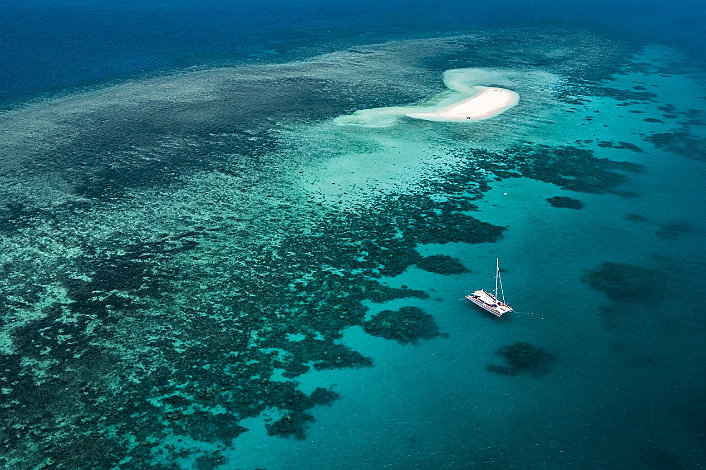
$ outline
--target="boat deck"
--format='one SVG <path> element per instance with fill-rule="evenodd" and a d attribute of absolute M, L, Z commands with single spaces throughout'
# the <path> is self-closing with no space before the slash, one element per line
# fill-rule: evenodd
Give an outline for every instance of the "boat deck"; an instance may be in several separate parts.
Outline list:
<path fill-rule="evenodd" d="M 493 294 L 481 289 L 473 292 L 471 295 L 464 296 L 469 300 L 480 307 L 496 316 L 500 317 L 504 314 L 514 310 L 508 305 L 498 300 Z"/>

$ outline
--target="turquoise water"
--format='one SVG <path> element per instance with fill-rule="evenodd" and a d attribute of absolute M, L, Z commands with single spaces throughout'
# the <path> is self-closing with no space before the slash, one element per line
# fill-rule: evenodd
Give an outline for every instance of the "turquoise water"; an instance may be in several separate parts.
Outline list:
<path fill-rule="evenodd" d="M 58 92 L 49 81 L 14 85 L 0 119 L 0 241 L 1 467 L 6 468 L 660 468 L 703 468 L 706 428 L 703 303 L 706 130 L 703 62 L 687 40 L 680 49 L 677 33 L 661 42 L 640 34 L 615 34 L 614 25 L 576 24 L 579 8 L 563 26 L 529 25 L 518 16 L 507 22 L 441 31 L 428 25 L 449 15 L 421 19 L 417 5 L 406 20 L 413 31 L 398 30 L 384 22 L 368 37 L 350 24 L 377 24 L 385 9 L 341 24 L 323 10 L 306 20 L 331 33 L 296 40 L 276 28 L 266 34 L 279 39 L 274 49 L 258 49 L 263 41 L 238 36 L 239 48 L 211 40 L 189 41 L 200 60 L 183 65 L 161 52 L 125 52 L 142 68 L 141 55 L 163 58 L 142 74 L 124 64 L 91 79 L 68 67 Z M 390 108 L 415 106 L 448 98 L 443 75 L 461 74 L 469 85 L 504 87 L 520 95 L 519 103 L 494 118 L 473 122 L 428 122 L 388 113 Z M 498 320 L 462 298 L 477 288 L 492 288 L 495 258 L 500 257 L 506 298 L 516 311 Z M 223 46 L 214 57 L 203 44 Z"/>

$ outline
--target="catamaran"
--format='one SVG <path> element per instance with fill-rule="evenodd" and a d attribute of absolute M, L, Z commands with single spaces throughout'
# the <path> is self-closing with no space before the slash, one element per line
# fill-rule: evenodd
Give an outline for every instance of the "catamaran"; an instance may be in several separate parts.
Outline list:
<path fill-rule="evenodd" d="M 495 289 L 493 294 L 482 289 L 474 291 L 471 295 L 466 295 L 465 298 L 466 298 L 480 307 L 500 318 L 503 314 L 514 311 L 511 307 L 505 303 L 504 293 L 502 285 L 502 281 L 500 276 L 499 259 L 496 257 L 496 266 Z M 498 300 L 498 284 L 499 282 L 502 301 Z"/>

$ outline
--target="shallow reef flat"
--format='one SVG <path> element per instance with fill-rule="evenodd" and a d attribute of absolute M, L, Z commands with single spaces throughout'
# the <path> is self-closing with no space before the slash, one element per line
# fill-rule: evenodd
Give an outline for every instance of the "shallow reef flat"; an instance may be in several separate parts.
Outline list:
<path fill-rule="evenodd" d="M 473 279 L 477 268 L 447 253 L 420 256 L 421 246 L 500 246 L 513 228 L 479 206 L 493 186 L 507 180 L 542 182 L 554 190 L 536 198 L 539 206 L 559 192 L 552 211 L 585 214 L 595 196 L 611 201 L 633 200 L 639 195 L 631 180 L 647 172 L 653 147 L 700 161 L 698 114 L 679 105 L 661 112 L 662 123 L 644 121 L 644 114 L 665 105 L 656 93 L 609 86 L 618 77 L 648 75 L 650 52 L 590 33 L 532 29 L 491 31 L 466 36 L 404 40 L 346 50 L 289 63 L 177 72 L 33 102 L 0 115 L 0 256 L 0 352 L 2 356 L 0 407 L 0 466 L 7 468 L 199 468 L 276 466 L 261 447 L 243 462 L 238 439 L 248 432 L 262 432 L 262 439 L 288 438 L 303 447 L 320 411 L 344 399 L 330 379 L 304 391 L 299 380 L 338 370 L 375 367 L 377 360 L 342 342 L 345 332 L 359 328 L 413 350 L 455 335 L 438 323 L 433 287 L 399 285 L 391 280 L 418 270 L 442 280 Z M 441 78 L 445 70 L 473 67 L 487 81 L 476 85 L 509 88 L 522 97 L 518 104 L 492 119 L 470 123 L 438 123 L 400 117 L 373 128 L 355 125 L 356 111 L 420 103 L 444 92 Z M 494 354 L 472 358 L 484 380 L 549 380 L 562 358 L 543 341 L 504 339 L 498 353 L 508 364 L 484 369 Z M 615 297 L 612 268 L 626 265 L 600 260 L 586 267 L 585 286 Z M 699 233 L 700 225 L 688 219 L 680 225 L 666 223 L 659 240 Z M 520 455 L 474 449 L 466 456 L 482 462 L 492 457 L 522 463 Z M 629 104 L 621 118 L 597 116 L 607 101 Z M 395 305 L 368 319 L 370 306 Z M 555 207 L 578 207 L 578 197 L 587 204 L 582 211 L 561 211 Z M 635 134 L 624 131 L 638 121 L 648 127 Z M 640 294 L 645 285 L 617 284 Z M 650 267 L 637 271 L 649 286 Z M 674 134 L 690 136 L 682 146 Z"/>

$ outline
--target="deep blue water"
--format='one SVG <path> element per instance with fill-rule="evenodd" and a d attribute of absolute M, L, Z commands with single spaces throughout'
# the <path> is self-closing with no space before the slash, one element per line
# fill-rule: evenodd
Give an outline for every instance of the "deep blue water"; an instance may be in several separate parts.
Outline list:
<path fill-rule="evenodd" d="M 511 27 L 527 24 L 591 27 L 634 40 L 676 44 L 703 57 L 705 50 L 701 35 L 706 28 L 706 7 L 699 1 L 532 1 L 526 0 L 425 2 L 421 1 L 328 1 L 316 0 L 251 2 L 239 1 L 208 1 L 111 2 L 89 1 L 61 2 L 0 2 L 0 107 L 35 96 L 171 68 L 236 63 L 249 60 L 263 60 L 262 50 L 273 50 L 283 54 L 269 60 L 281 60 L 293 54 L 311 55 L 357 44 L 389 39 L 441 34 L 457 31 L 467 31 L 490 26 Z"/>

